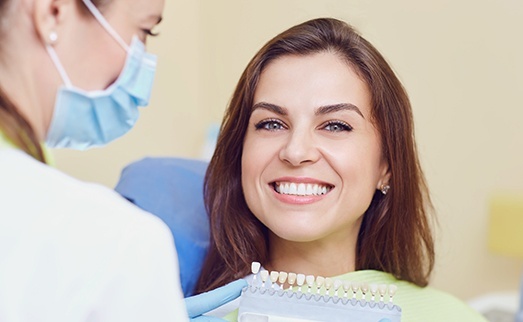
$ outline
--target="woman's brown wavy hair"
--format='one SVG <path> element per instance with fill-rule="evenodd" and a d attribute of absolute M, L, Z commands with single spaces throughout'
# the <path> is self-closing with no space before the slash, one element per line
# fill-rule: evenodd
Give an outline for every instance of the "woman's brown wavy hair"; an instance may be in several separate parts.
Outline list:
<path fill-rule="evenodd" d="M 270 62 L 282 56 L 291 55 L 303 56 L 326 51 L 335 53 L 347 62 L 366 84 L 371 92 L 372 118 L 380 134 L 383 154 L 388 163 L 391 175 L 389 184 L 391 188 L 386 196 L 377 190 L 370 205 L 364 215 L 357 242 L 356 259 L 356 270 L 373 269 L 390 273 L 399 279 L 408 281 L 421 286 L 426 286 L 434 264 L 434 243 L 428 216 L 433 210 L 416 150 L 412 112 L 407 93 L 391 68 L 379 52 L 347 23 L 331 18 L 322 18 L 308 21 L 293 27 L 278 35 L 263 46 L 249 63 L 241 77 L 226 111 L 214 155 L 211 160 L 206 175 L 204 189 L 205 203 L 210 220 L 211 238 L 210 247 L 197 286 L 196 293 L 207 291 L 249 274 L 251 261 L 267 262 L 269 258 L 267 228 L 250 212 L 243 195 L 241 181 L 241 159 L 244 139 L 252 109 L 254 95 L 261 73 Z"/>
<path fill-rule="evenodd" d="M 23 116 L 4 90 L 0 83 L 0 130 L 14 145 L 41 162 L 45 162 L 45 157 L 41 145 L 41 143 L 29 121 Z M 14 0 L 0 0 L 0 21 L 9 13 L 10 6 Z M 99 8 L 108 4 L 112 0 L 91 0 Z M 90 14 L 83 4 L 82 0 L 78 0 L 79 6 L 84 14 Z M 8 30 L 0 30 L 0 40 L 3 35 Z M 2 49 L 0 45 L 0 55 Z"/>

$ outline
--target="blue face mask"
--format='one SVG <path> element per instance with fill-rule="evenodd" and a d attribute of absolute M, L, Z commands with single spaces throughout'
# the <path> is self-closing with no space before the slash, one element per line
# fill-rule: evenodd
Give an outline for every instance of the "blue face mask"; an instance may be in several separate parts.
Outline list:
<path fill-rule="evenodd" d="M 102 146 L 127 133 L 134 125 L 139 115 L 138 106 L 146 106 L 149 100 L 156 67 L 157 56 L 145 52 L 145 46 L 136 36 L 129 47 L 108 23 L 95 6 L 88 0 L 83 1 L 94 16 L 113 37 L 127 52 L 127 57 L 124 68 L 116 81 L 105 90 L 93 91 L 87 91 L 74 87 L 68 77 L 54 49 L 48 45 L 47 49 L 64 82 L 64 86 L 58 90 L 53 117 L 47 136 L 46 142 L 49 147 L 58 148 L 70 148 L 82 150 L 92 147 Z"/>

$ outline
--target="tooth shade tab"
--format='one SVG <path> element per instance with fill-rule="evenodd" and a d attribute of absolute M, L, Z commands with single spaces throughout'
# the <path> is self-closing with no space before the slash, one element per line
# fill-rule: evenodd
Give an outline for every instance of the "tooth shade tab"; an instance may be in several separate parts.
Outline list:
<path fill-rule="evenodd" d="M 271 271 L 270 274 L 270 279 L 272 283 L 274 283 L 278 280 L 279 274 L 279 272 L 275 271 Z"/>
<path fill-rule="evenodd" d="M 295 273 L 290 272 L 289 274 L 288 272 L 288 276 L 287 280 L 289 285 L 289 291 L 293 289 L 292 288 L 295 282 L 296 282 L 297 274 Z"/>
<path fill-rule="evenodd" d="M 259 262 L 252 262 L 251 266 L 251 270 L 252 274 L 256 275 L 260 271 L 261 265 Z"/>
<path fill-rule="evenodd" d="M 332 188 L 331 186 L 325 185 L 305 183 L 276 182 L 274 183 L 275 191 L 281 194 L 289 195 L 306 196 L 313 196 L 324 195 L 328 193 Z"/>
<path fill-rule="evenodd" d="M 384 297 L 387 292 L 387 288 L 388 288 L 386 284 L 379 284 L 378 287 L 378 291 L 380 295 L 380 302 L 383 302 Z"/>
<path fill-rule="evenodd" d="M 271 271 L 270 274 L 270 280 L 272 284 L 273 289 L 274 288 L 276 283 L 278 280 L 279 276 L 279 272 L 275 271 Z"/>
<path fill-rule="evenodd" d="M 339 297 L 339 289 L 340 291 L 343 284 L 343 281 L 338 279 L 337 278 L 334 282 L 334 295 Z"/>
<path fill-rule="evenodd" d="M 353 298 L 355 299 L 358 291 L 360 287 L 360 284 L 356 282 L 353 282 L 351 286 L 353 294 Z"/>
<path fill-rule="evenodd" d="M 397 286 L 393 284 L 392 284 L 388 286 L 389 302 L 391 303 L 393 302 L 393 298 L 397 291 Z"/>
<path fill-rule="evenodd" d="M 303 274 L 297 274 L 297 285 L 300 287 L 304 285 L 305 279 L 305 275 Z"/>
<path fill-rule="evenodd" d="M 343 281 L 344 298 L 347 298 L 348 294 L 348 293 L 351 289 L 351 282 L 349 281 Z"/>
<path fill-rule="evenodd" d="M 290 285 L 292 285 L 296 282 L 297 274 L 295 273 L 290 272 L 289 274 L 288 272 L 288 278 L 287 280 Z"/>
<path fill-rule="evenodd" d="M 370 291 L 372 295 L 372 296 L 371 300 L 374 301 L 375 299 L 375 297 L 378 291 L 378 285 L 376 284 L 370 284 Z"/>
<path fill-rule="evenodd" d="M 369 289 L 369 285 L 366 283 L 362 283 L 360 289 L 362 293 L 363 298 L 365 298 L 366 294 L 367 293 Z"/>
<path fill-rule="evenodd" d="M 315 279 L 314 275 L 307 275 L 306 277 L 306 281 L 308 288 L 307 287 L 307 292 L 311 293 L 311 288 L 313 287 Z"/>
<path fill-rule="evenodd" d="M 288 276 L 288 273 L 284 272 L 279 272 L 279 276 L 278 281 L 281 285 L 285 284 L 286 281 Z"/>
<path fill-rule="evenodd" d="M 261 270 L 260 273 L 260 277 L 263 283 L 262 285 L 265 286 L 265 284 L 269 276 L 269 272 L 266 270 Z"/>
<path fill-rule="evenodd" d="M 320 294 L 320 290 L 324 283 L 325 279 L 323 276 L 317 276 L 316 278 L 317 294 Z"/>

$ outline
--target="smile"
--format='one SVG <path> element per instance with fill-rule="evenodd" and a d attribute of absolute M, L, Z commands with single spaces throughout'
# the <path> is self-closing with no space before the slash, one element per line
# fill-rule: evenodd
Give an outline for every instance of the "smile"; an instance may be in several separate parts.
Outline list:
<path fill-rule="evenodd" d="M 328 193 L 334 186 L 327 185 L 315 184 L 305 183 L 282 182 L 274 182 L 273 185 L 274 189 L 277 193 L 286 195 L 307 196 L 311 196 L 324 195 Z"/>

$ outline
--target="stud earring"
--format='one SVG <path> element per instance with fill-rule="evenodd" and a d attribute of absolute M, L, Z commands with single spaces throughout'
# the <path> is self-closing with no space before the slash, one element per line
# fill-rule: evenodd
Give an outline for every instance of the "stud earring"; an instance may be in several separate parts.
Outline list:
<path fill-rule="evenodd" d="M 382 184 L 380 188 L 380 192 L 381 191 L 383 195 L 386 195 L 389 190 L 390 190 L 390 186 L 386 184 Z"/>
<path fill-rule="evenodd" d="M 49 35 L 49 44 L 53 45 L 54 44 L 55 44 L 58 39 L 58 36 L 56 32 L 54 31 L 52 31 Z"/>

